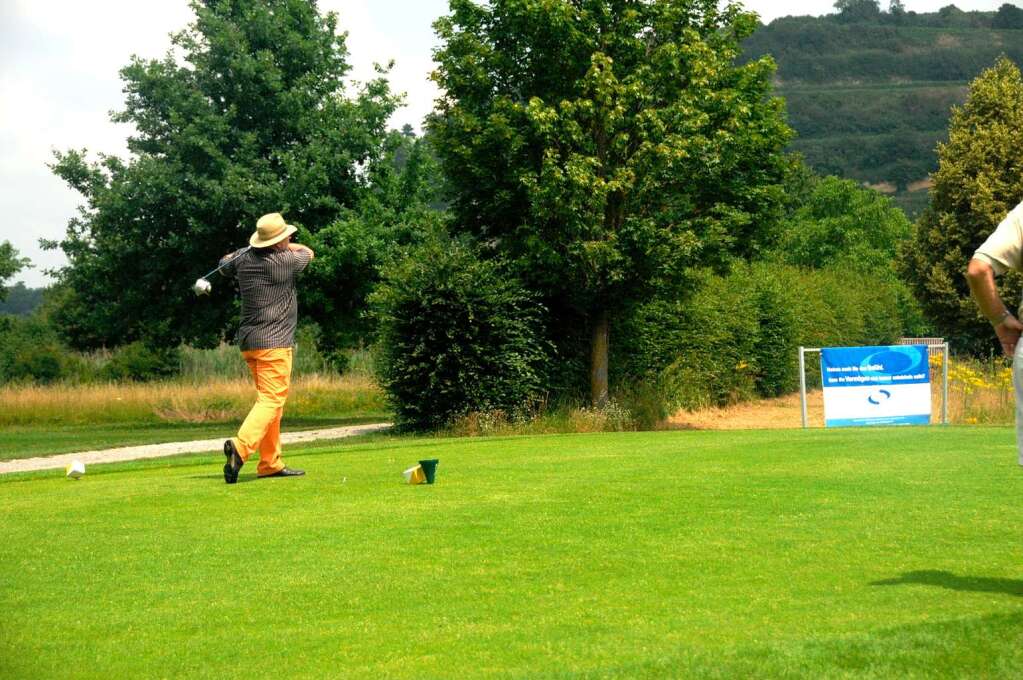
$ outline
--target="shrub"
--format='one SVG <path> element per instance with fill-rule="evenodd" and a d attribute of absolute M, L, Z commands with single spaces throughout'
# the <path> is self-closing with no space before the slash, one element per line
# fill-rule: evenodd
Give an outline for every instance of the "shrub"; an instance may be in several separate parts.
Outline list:
<path fill-rule="evenodd" d="M 9 363 L 5 371 L 9 380 L 17 382 L 36 382 L 46 384 L 52 383 L 61 379 L 63 375 L 63 354 L 58 346 L 51 344 L 22 344 L 10 357 Z"/>
<path fill-rule="evenodd" d="M 755 368 L 755 381 L 758 394 L 765 397 L 774 397 L 789 393 L 798 388 L 798 356 L 794 349 L 799 343 L 801 318 L 798 312 L 797 299 L 800 294 L 798 288 L 793 285 L 798 277 L 790 270 L 759 265 L 751 269 L 751 280 L 753 310 L 757 323 L 756 339 L 750 351 L 750 362 Z"/>
<path fill-rule="evenodd" d="M 117 348 L 101 372 L 103 378 L 113 381 L 129 380 L 134 381 L 143 381 L 170 377 L 178 374 L 181 367 L 181 356 L 179 348 L 156 348 L 148 347 L 139 341 Z"/>
<path fill-rule="evenodd" d="M 917 323 L 916 310 L 906 300 L 904 285 L 884 277 L 873 277 L 843 269 L 806 270 L 786 265 L 761 263 L 736 265 L 727 277 L 705 273 L 699 288 L 688 301 L 654 300 L 641 306 L 616 325 L 612 345 L 615 380 L 627 392 L 636 385 L 645 385 L 646 397 L 636 400 L 622 399 L 645 427 L 656 413 L 734 403 L 759 396 L 772 398 L 798 389 L 798 347 L 888 344 L 896 340 L 910 322 Z M 808 379 L 814 379 L 816 364 L 808 363 Z M 650 398 L 650 390 L 660 395 L 660 401 Z"/>
<path fill-rule="evenodd" d="M 691 408 L 749 400 L 756 395 L 755 375 L 757 368 L 752 362 L 757 336 L 757 318 L 747 281 L 740 274 L 727 277 L 709 277 L 693 300 L 680 310 L 685 332 L 679 336 L 676 358 L 661 374 L 668 402 L 671 406 Z"/>
<path fill-rule="evenodd" d="M 4 317 L 0 322 L 0 382 L 53 383 L 63 378 L 71 363 L 66 350 L 62 345 L 54 332 L 40 316 L 33 316 L 26 318 Z"/>
<path fill-rule="evenodd" d="M 480 259 L 471 244 L 437 237 L 384 270 L 382 283 L 372 297 L 379 326 L 377 374 L 395 410 L 398 426 L 419 430 L 439 428 L 462 414 L 499 410 L 514 414 L 540 395 L 546 383 L 548 348 L 541 339 L 543 308 L 499 262 Z"/>

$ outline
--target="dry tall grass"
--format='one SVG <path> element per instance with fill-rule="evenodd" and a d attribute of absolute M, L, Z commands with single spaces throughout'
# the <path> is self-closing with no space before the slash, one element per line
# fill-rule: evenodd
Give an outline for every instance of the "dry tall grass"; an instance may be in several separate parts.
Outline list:
<path fill-rule="evenodd" d="M 634 431 L 638 429 L 631 413 L 612 399 L 602 408 L 592 407 L 567 406 L 551 407 L 545 403 L 537 404 L 515 419 L 502 410 L 473 412 L 455 420 L 451 425 L 437 433 L 443 436 L 470 437 L 485 436 L 501 436 Z"/>
<path fill-rule="evenodd" d="M 0 387 L 0 427 L 12 425 L 59 425 L 119 423 L 195 423 L 235 421 L 245 416 L 254 401 L 255 389 L 250 379 L 213 379 L 200 384 L 180 382 L 161 382 L 153 383 Z M 338 377 L 298 376 L 293 382 L 286 413 L 292 417 L 352 417 L 386 412 L 384 394 L 369 376 L 349 375 Z"/>

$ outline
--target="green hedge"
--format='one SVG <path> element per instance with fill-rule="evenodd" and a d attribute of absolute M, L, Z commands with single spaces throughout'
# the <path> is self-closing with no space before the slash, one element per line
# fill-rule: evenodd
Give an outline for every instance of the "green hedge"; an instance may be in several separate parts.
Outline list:
<path fill-rule="evenodd" d="M 11 383 L 34 383 L 47 384 L 61 380 L 78 369 L 78 362 L 68 355 L 52 328 L 37 316 L 26 317 L 0 316 L 0 384 Z"/>
<path fill-rule="evenodd" d="M 667 409 L 698 408 L 790 393 L 798 388 L 798 346 L 845 346 L 887 344 L 895 341 L 918 315 L 907 301 L 903 285 L 896 281 L 871 279 L 857 273 L 843 270 L 803 270 L 789 265 L 759 264 L 737 266 L 727 277 L 705 274 L 699 289 L 686 303 L 656 300 L 641 306 L 615 324 L 612 337 L 612 378 L 618 385 L 656 384 Z M 810 361 L 808 378 L 816 377 L 816 364 Z"/>
<path fill-rule="evenodd" d="M 550 350 L 543 338 L 544 309 L 499 262 L 480 259 L 471 244 L 441 238 L 413 249 L 406 257 L 384 269 L 382 282 L 371 297 L 379 323 L 376 370 L 380 383 L 387 393 L 400 427 L 415 430 L 436 429 L 467 413 L 500 410 L 512 416 L 545 393 Z"/>

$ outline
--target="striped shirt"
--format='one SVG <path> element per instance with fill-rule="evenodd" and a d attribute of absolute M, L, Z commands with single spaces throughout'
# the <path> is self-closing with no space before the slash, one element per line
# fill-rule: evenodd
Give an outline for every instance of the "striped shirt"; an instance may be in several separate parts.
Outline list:
<path fill-rule="evenodd" d="M 240 250 L 225 256 L 220 263 L 228 262 L 222 271 L 226 276 L 237 278 L 242 300 L 240 324 L 237 335 L 237 343 L 242 351 L 261 349 L 290 348 L 294 346 L 294 338 L 297 325 L 297 297 L 295 285 L 296 276 L 309 264 L 311 258 L 309 252 L 304 250 L 279 250 L 272 248 L 253 248 L 239 255 Z"/>

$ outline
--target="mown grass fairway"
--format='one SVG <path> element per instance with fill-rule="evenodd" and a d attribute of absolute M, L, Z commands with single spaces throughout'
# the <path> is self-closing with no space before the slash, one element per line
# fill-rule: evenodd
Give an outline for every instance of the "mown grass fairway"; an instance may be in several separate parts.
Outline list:
<path fill-rule="evenodd" d="M 574 435 L 507 439 L 383 440 L 292 449 L 286 461 L 309 472 L 305 479 L 252 481 L 249 466 L 237 486 L 224 486 L 217 457 L 197 457 L 93 469 L 78 483 L 44 472 L 0 480 L 4 536 L 0 547 L 0 677 L 629 677 L 1018 677 L 1023 671 L 1023 565 L 1020 552 L 1023 481 L 1009 428 L 933 429 Z M 438 485 L 402 486 L 400 470 L 424 457 L 439 457 Z"/>

